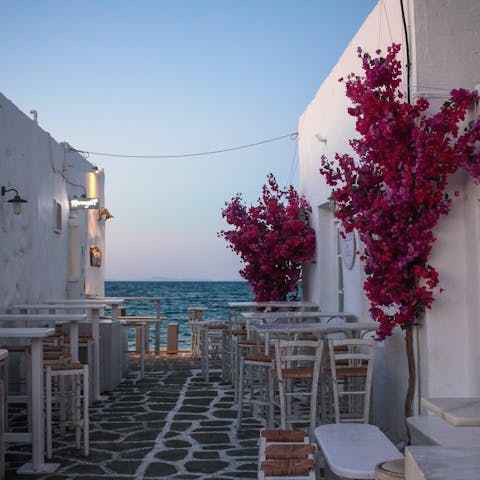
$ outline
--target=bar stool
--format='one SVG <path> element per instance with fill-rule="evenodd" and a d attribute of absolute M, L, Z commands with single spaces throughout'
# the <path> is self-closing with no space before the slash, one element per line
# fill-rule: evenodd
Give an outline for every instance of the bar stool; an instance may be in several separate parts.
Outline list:
<path fill-rule="evenodd" d="M 210 367 L 210 359 L 217 359 L 221 358 L 222 345 L 223 339 L 223 331 L 229 328 L 224 322 L 220 321 L 217 322 L 213 320 L 207 323 L 205 322 L 198 326 L 200 338 L 200 352 L 202 376 L 207 382 L 209 381 Z"/>
<path fill-rule="evenodd" d="M 241 428 L 243 417 L 243 410 L 244 404 L 263 407 L 266 413 L 266 423 L 269 428 L 273 427 L 274 415 L 274 386 L 273 375 L 274 361 L 273 356 L 259 353 L 254 353 L 246 355 L 242 355 L 240 359 L 238 390 L 237 415 L 236 426 L 237 430 Z"/>
<path fill-rule="evenodd" d="M 231 383 L 235 386 L 237 374 L 236 345 L 236 339 L 245 339 L 247 335 L 246 329 L 236 329 L 228 328 L 223 331 L 222 351 L 222 378 L 225 383 Z"/>
<path fill-rule="evenodd" d="M 46 442 L 47 458 L 52 459 L 53 405 L 59 404 L 59 414 L 57 418 L 62 433 L 67 427 L 75 428 L 76 448 L 80 449 L 82 429 L 83 433 L 84 456 L 89 456 L 89 415 L 88 411 L 89 401 L 89 384 L 88 365 L 84 365 L 78 362 L 61 362 L 47 364 L 45 368 L 46 374 Z"/>
<path fill-rule="evenodd" d="M 301 430 L 276 430 L 262 429 L 260 433 L 258 469 L 258 479 L 265 480 L 284 479 L 307 480 L 315 480 L 315 463 L 316 445 L 310 442 L 307 433 Z"/>
<path fill-rule="evenodd" d="M 200 332 L 197 323 L 203 321 L 203 312 L 207 309 L 200 307 L 187 307 L 188 321 L 190 329 L 191 337 L 191 346 L 192 358 L 196 359 L 200 358 L 201 353 L 200 336 Z"/>

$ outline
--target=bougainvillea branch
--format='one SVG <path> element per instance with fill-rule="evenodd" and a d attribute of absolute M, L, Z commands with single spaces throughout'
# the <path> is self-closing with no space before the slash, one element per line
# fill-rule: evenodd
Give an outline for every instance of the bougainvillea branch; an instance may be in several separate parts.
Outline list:
<path fill-rule="evenodd" d="M 356 120 L 356 130 L 361 137 L 349 141 L 357 157 L 337 153 L 333 162 L 323 156 L 321 171 L 330 186 L 334 187 L 332 196 L 338 207 L 336 213 L 347 232 L 356 229 L 365 247 L 363 257 L 366 276 L 364 287 L 371 304 L 370 312 L 373 319 L 379 322 L 377 337 L 383 339 L 391 334 L 395 326 L 406 328 L 414 324 L 417 310 L 431 307 L 439 280 L 437 271 L 428 261 L 435 238 L 433 231 L 441 215 L 449 213 L 451 199 L 446 192 L 448 177 L 462 167 L 469 171 L 476 181 L 480 178 L 480 165 L 478 151 L 480 136 L 480 120 L 473 121 L 460 131 L 468 109 L 478 101 L 478 94 L 463 89 L 453 90 L 437 114 L 428 115 L 429 101 L 421 97 L 413 104 L 406 103 L 400 90 L 401 76 L 401 64 L 397 57 L 401 45 L 392 44 L 383 58 L 378 50 L 375 58 L 359 49 L 358 54 L 362 62 L 363 76 L 351 74 L 345 81 L 346 95 L 354 105 L 347 110 Z"/>
<path fill-rule="evenodd" d="M 313 230 L 308 224 L 309 206 L 306 200 L 298 195 L 292 185 L 286 189 L 280 189 L 273 175 L 269 174 L 267 183 L 262 187 L 262 195 L 257 204 L 247 207 L 243 201 L 241 194 L 236 194 L 222 211 L 222 216 L 233 229 L 219 232 L 219 236 L 224 237 L 230 249 L 239 254 L 245 266 L 240 272 L 241 276 L 252 286 L 256 301 L 285 300 L 288 294 L 295 292 L 301 277 L 301 264 L 312 259 L 315 251 L 315 235 Z"/>

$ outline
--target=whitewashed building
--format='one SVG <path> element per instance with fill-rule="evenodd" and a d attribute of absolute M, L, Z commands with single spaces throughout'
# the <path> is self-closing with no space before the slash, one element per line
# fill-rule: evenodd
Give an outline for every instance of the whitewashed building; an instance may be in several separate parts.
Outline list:
<path fill-rule="evenodd" d="M 378 48 L 386 53 L 386 47 L 394 42 L 402 45 L 402 65 L 407 65 L 405 44 L 408 36 L 411 68 L 409 80 L 412 102 L 420 95 L 427 97 L 431 104 L 431 112 L 437 111 L 453 88 L 476 89 L 480 82 L 480 2 L 476 0 L 403 0 L 404 17 L 400 0 L 383 0 L 378 3 L 349 45 L 299 120 L 300 190 L 307 198 L 313 209 L 311 221 L 317 235 L 317 262 L 306 267 L 304 274 L 304 295 L 306 299 L 318 302 L 324 310 L 339 309 L 357 314 L 361 319 L 367 320 L 369 304 L 362 290 L 364 275 L 359 259 L 349 255 L 354 244 L 339 239 L 338 227 L 328 203 L 331 190 L 319 172 L 321 155 L 325 154 L 331 160 L 336 153 L 352 153 L 348 141 L 356 136 L 353 118 L 346 113 L 349 104 L 344 87 L 338 80 L 352 72 L 362 73 L 357 46 L 373 54 Z M 463 171 L 450 179 L 449 190 L 462 192 L 454 201 L 449 215 L 440 219 L 430 263 L 438 269 L 443 292 L 437 295 L 432 309 L 427 312 L 416 337 L 418 381 L 414 407 L 416 412 L 420 411 L 420 398 L 432 396 L 480 396 L 480 300 L 479 289 L 480 263 L 480 189 Z M 383 427 L 390 436 L 399 440 L 405 437 L 403 408 L 407 381 L 407 372 L 403 333 L 400 329 L 378 346 L 373 395 L 374 422 Z M 404 68 L 403 85 L 406 91 L 407 72 Z"/>
<path fill-rule="evenodd" d="M 0 200 L 0 311 L 4 311 L 10 305 L 18 303 L 37 303 L 47 298 L 82 297 L 87 294 L 104 295 L 104 242 L 105 216 L 99 217 L 100 208 L 104 206 L 104 175 L 102 170 L 97 172 L 92 164 L 79 154 L 72 151 L 67 143 L 58 143 L 38 125 L 37 113 L 32 111 L 32 119 L 24 114 L 9 100 L 0 94 L 0 188 L 4 186 Z M 98 199 L 97 209 L 75 208 L 70 203 L 76 198 L 82 200 L 82 196 Z M 17 194 L 25 201 L 20 214 L 15 214 L 10 200 Z"/>

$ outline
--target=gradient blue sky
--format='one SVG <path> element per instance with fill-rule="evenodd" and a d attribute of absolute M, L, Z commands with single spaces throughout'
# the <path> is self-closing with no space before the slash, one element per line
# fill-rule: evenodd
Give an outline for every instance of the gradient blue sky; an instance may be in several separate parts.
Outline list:
<path fill-rule="evenodd" d="M 297 131 L 298 119 L 360 26 L 373 8 L 377 0 L 247 0 L 239 1 L 185 0 L 101 0 L 0 0 L 0 91 L 27 114 L 32 108 L 38 111 L 39 124 L 58 141 L 66 141 L 77 149 L 101 152 L 151 155 L 202 152 L 251 143 Z M 106 170 L 106 205 L 116 218 L 107 224 L 106 278 L 112 280 L 147 280 L 159 277 L 185 279 L 237 280 L 240 261 L 215 234 L 225 226 L 220 214 L 225 202 L 240 191 L 248 203 L 256 201 L 270 171 L 281 185 L 298 182 L 298 160 L 295 141 L 286 139 L 269 144 L 225 154 L 175 159 L 132 159 L 89 156 L 91 162 Z"/>

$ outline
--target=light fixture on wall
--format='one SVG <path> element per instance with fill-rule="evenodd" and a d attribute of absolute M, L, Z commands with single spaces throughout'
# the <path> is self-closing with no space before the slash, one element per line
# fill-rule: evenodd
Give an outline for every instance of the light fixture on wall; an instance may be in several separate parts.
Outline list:
<path fill-rule="evenodd" d="M 95 165 L 92 169 L 92 171 L 95 175 L 96 174 L 100 173 L 100 169 L 96 166 Z"/>
<path fill-rule="evenodd" d="M 17 190 L 14 188 L 8 188 L 2 185 L 1 190 L 1 197 L 5 196 L 6 193 L 11 192 L 15 192 L 15 196 L 12 199 L 8 200 L 8 203 L 11 203 L 13 207 L 13 213 L 18 216 L 21 212 L 23 203 L 27 203 L 27 200 L 22 199 L 19 195 Z"/>
<path fill-rule="evenodd" d="M 98 220 L 101 221 L 103 216 L 105 221 L 108 221 L 114 218 L 113 215 L 111 215 L 108 209 L 104 208 L 103 208 L 99 210 L 98 215 Z"/>

